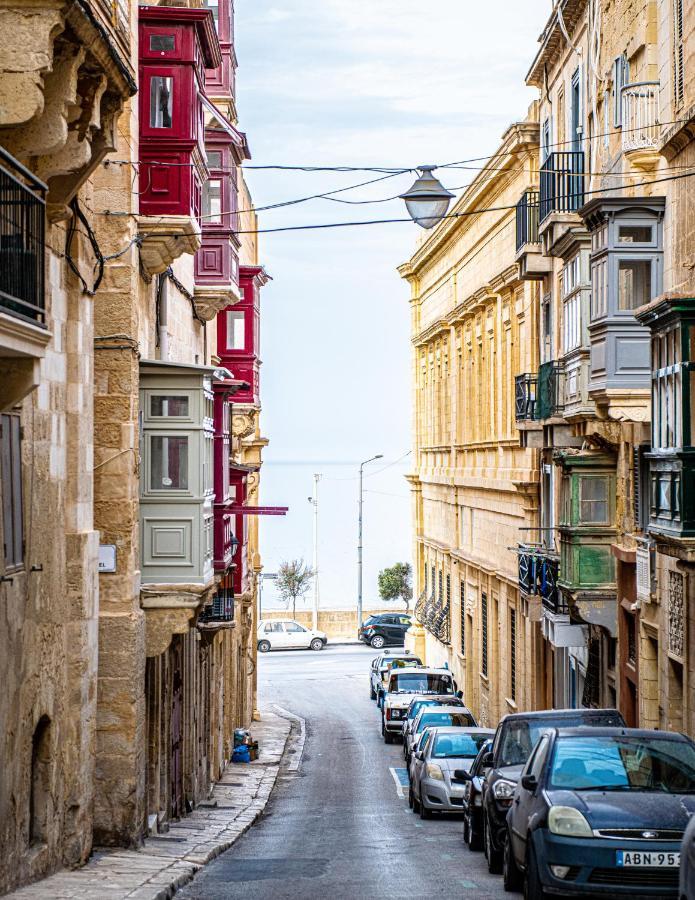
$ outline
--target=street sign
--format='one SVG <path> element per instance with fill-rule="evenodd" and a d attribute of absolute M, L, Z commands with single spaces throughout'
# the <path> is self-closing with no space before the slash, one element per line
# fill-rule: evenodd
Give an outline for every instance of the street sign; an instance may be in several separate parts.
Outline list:
<path fill-rule="evenodd" d="M 110 544 L 106 544 L 104 545 L 99 545 L 98 568 L 99 573 L 116 573 L 116 545 Z"/>

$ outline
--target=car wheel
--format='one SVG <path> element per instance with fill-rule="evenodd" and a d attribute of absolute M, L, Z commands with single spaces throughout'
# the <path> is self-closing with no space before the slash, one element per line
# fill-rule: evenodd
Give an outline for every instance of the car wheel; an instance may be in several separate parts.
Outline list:
<path fill-rule="evenodd" d="M 488 869 L 491 874 L 500 874 L 502 867 L 502 861 L 500 852 L 493 847 L 492 843 L 491 832 L 487 816 L 485 813 L 484 818 L 484 842 L 485 854 L 488 866 Z"/>
<path fill-rule="evenodd" d="M 427 807 L 425 803 L 424 798 L 421 797 L 419 805 L 419 810 L 420 818 L 424 820 L 431 819 L 432 817 L 432 811 Z"/>
<path fill-rule="evenodd" d="M 408 797 L 408 804 L 410 809 L 412 810 L 414 806 L 414 797 L 412 789 L 412 784 L 409 788 Z"/>
<path fill-rule="evenodd" d="M 470 831 L 469 827 L 468 818 L 466 814 L 464 814 L 463 827 L 463 843 L 470 847 Z"/>
<path fill-rule="evenodd" d="M 258 642 L 258 652 L 265 653 L 271 650 L 271 646 L 268 640 L 262 640 Z"/>
<path fill-rule="evenodd" d="M 503 880 L 505 891 L 510 892 L 518 892 L 521 890 L 523 881 L 522 876 L 518 868 L 513 854 L 510 835 L 508 833 L 505 845 L 503 859 Z"/>
<path fill-rule="evenodd" d="M 319 638 L 313 638 L 310 644 L 310 649 L 314 651 L 318 651 L 322 650 L 324 646 L 323 641 Z"/>
<path fill-rule="evenodd" d="M 540 880 L 535 852 L 529 847 L 526 863 L 526 869 L 523 888 L 524 900 L 542 900 L 546 895 Z"/>
<path fill-rule="evenodd" d="M 420 811 L 420 803 L 418 799 L 412 790 L 412 785 L 409 792 L 412 793 L 413 802 L 412 803 L 412 809 L 413 813 L 418 814 Z"/>
<path fill-rule="evenodd" d="M 477 852 L 483 850 L 483 841 L 479 826 L 476 828 L 476 817 L 471 813 L 469 827 L 469 837 L 468 846 L 470 851 Z"/>
<path fill-rule="evenodd" d="M 375 701 L 376 697 L 376 693 L 372 684 L 370 682 L 370 699 Z"/>
<path fill-rule="evenodd" d="M 383 636 L 379 635 L 375 635 L 370 642 L 371 647 L 375 649 L 379 649 L 383 648 L 385 644 L 385 640 Z"/>

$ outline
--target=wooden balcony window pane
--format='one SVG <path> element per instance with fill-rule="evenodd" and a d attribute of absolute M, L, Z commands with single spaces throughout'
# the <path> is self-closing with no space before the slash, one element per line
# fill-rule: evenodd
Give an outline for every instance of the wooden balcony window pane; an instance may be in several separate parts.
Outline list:
<path fill-rule="evenodd" d="M 651 260 L 637 260 L 621 259 L 618 264 L 618 309 L 623 310 L 633 310 L 649 302 L 651 298 L 652 264 Z"/>
<path fill-rule="evenodd" d="M 189 397 L 183 396 L 156 395 L 151 397 L 150 412 L 151 417 L 189 417 Z"/>
<path fill-rule="evenodd" d="M 585 476 L 580 479 L 580 523 L 609 524 L 609 512 L 608 493 L 609 485 L 607 477 Z"/>
<path fill-rule="evenodd" d="M 150 51 L 171 52 L 175 51 L 175 36 L 173 35 L 156 34 L 150 36 Z"/>
<path fill-rule="evenodd" d="M 19 415 L 2 415 L 0 422 L 0 471 L 2 498 L 4 561 L 6 569 L 16 569 L 22 567 L 24 552 L 22 480 L 21 482 L 21 427 Z"/>
<path fill-rule="evenodd" d="M 227 315 L 227 349 L 242 350 L 245 348 L 245 315 L 243 311 L 228 310 Z"/>
<path fill-rule="evenodd" d="M 210 179 L 203 185 L 202 202 L 202 218 L 204 224 L 213 224 L 221 222 L 222 217 L 221 200 L 221 187 L 222 183 L 220 179 Z"/>
<path fill-rule="evenodd" d="M 618 243 L 622 244 L 627 243 L 651 243 L 653 240 L 653 231 L 652 226 L 626 225 L 620 225 L 618 232 Z"/>
<path fill-rule="evenodd" d="M 150 445 L 151 459 L 151 490 L 188 490 L 188 438 L 184 436 L 152 436 Z"/>
<path fill-rule="evenodd" d="M 152 76 L 150 84 L 150 128 L 171 128 L 173 111 L 173 78 L 164 76 Z"/>

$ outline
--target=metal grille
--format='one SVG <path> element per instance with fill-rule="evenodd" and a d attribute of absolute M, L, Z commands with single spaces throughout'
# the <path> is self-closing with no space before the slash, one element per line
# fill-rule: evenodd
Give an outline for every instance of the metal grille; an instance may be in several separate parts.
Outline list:
<path fill-rule="evenodd" d="M 600 705 L 600 640 L 595 637 L 591 637 L 589 641 L 588 650 L 588 661 L 582 701 L 583 706 L 589 708 L 591 707 L 596 708 Z"/>
<path fill-rule="evenodd" d="M 553 212 L 574 212 L 584 204 L 584 151 L 566 151 L 551 153 L 541 167 L 540 177 L 539 217 L 541 222 Z"/>
<path fill-rule="evenodd" d="M 441 606 L 443 599 L 443 574 L 441 569 L 438 574 L 438 601 Z"/>
<path fill-rule="evenodd" d="M 210 606 L 205 607 L 200 616 L 200 622 L 207 624 L 212 624 L 216 622 L 233 622 L 235 609 L 234 598 L 234 592 L 232 587 L 220 585 L 216 593 Z"/>
<path fill-rule="evenodd" d="M 627 659 L 630 664 L 635 666 L 637 657 L 636 638 L 636 621 L 634 616 L 628 613 L 626 618 L 627 634 Z"/>
<path fill-rule="evenodd" d="M 487 677 L 488 671 L 488 608 L 487 595 L 481 592 L 481 666 L 482 674 Z"/>
<path fill-rule="evenodd" d="M 673 0 L 673 25 L 674 47 L 673 69 L 674 73 L 674 100 L 677 107 L 682 104 L 684 96 L 684 51 L 683 28 L 683 5 L 682 0 Z"/>
<path fill-rule="evenodd" d="M 424 590 L 420 597 L 414 609 L 416 619 L 425 629 L 443 643 L 449 644 L 451 631 L 450 614 L 450 579 L 447 575 L 447 602 L 443 601 L 443 579 L 442 572 L 439 572 L 438 592 L 435 594 L 434 566 L 432 572 L 432 583 L 431 592 L 429 598 Z"/>
<path fill-rule="evenodd" d="M 536 375 L 525 373 L 515 377 L 515 417 L 517 421 L 533 420 L 535 416 L 537 381 Z"/>
<path fill-rule="evenodd" d="M 45 236 L 45 196 L 47 188 L 7 152 L 0 148 L 0 309 L 15 316 L 45 327 L 44 270 Z"/>
<path fill-rule="evenodd" d="M 555 361 L 541 364 L 537 375 L 536 396 L 534 412 L 534 418 L 538 420 L 547 419 L 559 412 L 562 406 L 560 398 L 560 381 L 562 369 Z"/>
<path fill-rule="evenodd" d="M 460 585 L 460 616 L 461 638 L 461 655 L 466 656 L 466 625 L 465 618 L 466 620 L 465 601 L 465 584 L 464 580 L 461 580 Z"/>
<path fill-rule="evenodd" d="M 526 190 L 516 205 L 516 248 L 517 252 L 526 244 L 539 242 L 538 226 L 539 222 L 539 191 Z"/>
<path fill-rule="evenodd" d="M 684 641 L 683 603 L 684 599 L 684 578 L 681 573 L 671 571 L 669 574 L 668 595 L 668 646 L 669 652 L 683 659 Z"/>
<path fill-rule="evenodd" d="M 512 700 L 516 700 L 516 610 L 511 608 L 510 613 L 510 695 Z"/>

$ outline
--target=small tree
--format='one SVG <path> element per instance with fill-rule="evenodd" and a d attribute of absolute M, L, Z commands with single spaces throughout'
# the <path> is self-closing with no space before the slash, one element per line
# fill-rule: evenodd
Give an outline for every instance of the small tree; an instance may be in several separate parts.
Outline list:
<path fill-rule="evenodd" d="M 314 575 L 313 570 L 307 566 L 303 559 L 299 559 L 281 563 L 278 570 L 276 585 L 280 597 L 287 605 L 292 604 L 292 616 L 296 616 L 296 604 L 297 598 L 302 597 L 307 593 Z"/>
<path fill-rule="evenodd" d="M 406 606 L 406 611 L 409 611 L 409 603 L 413 596 L 412 587 L 412 571 L 410 563 L 396 563 L 392 567 L 382 570 L 378 576 L 378 588 L 382 601 L 389 602 L 400 599 L 404 601 Z"/>

